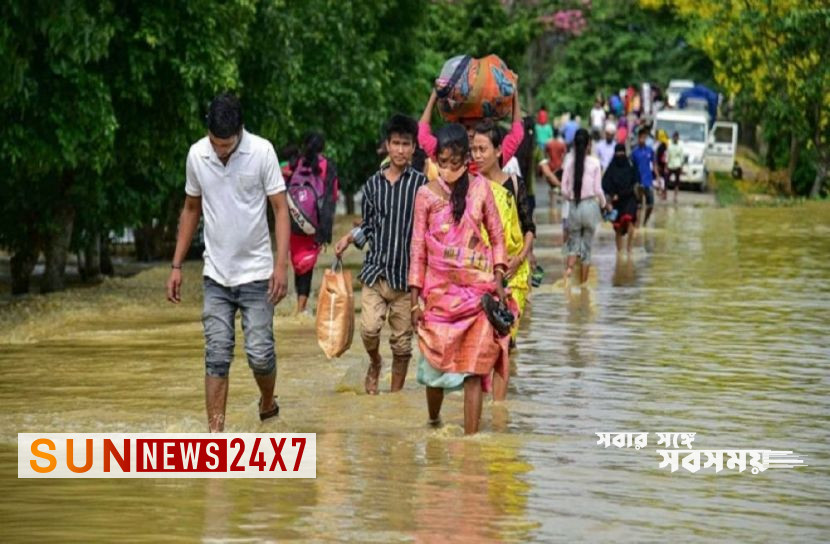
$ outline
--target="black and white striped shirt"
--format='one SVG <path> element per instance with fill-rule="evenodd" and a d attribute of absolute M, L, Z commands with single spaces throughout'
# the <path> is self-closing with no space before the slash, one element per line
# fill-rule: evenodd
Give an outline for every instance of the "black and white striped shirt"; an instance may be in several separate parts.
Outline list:
<path fill-rule="evenodd" d="M 393 289 L 400 291 L 408 290 L 407 278 L 409 270 L 411 242 L 415 199 L 418 189 L 427 183 L 425 176 L 411 167 L 407 167 L 395 183 L 391 183 L 384 175 L 385 169 L 380 170 L 367 180 L 363 188 L 362 209 L 363 221 L 361 227 L 369 247 L 359 278 L 366 285 L 372 286 L 380 278 L 385 279 Z"/>

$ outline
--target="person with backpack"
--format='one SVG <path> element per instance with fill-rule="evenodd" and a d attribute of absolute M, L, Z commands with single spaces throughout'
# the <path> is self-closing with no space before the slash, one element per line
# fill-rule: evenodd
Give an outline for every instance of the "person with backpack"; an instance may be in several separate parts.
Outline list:
<path fill-rule="evenodd" d="M 361 337 L 370 360 L 364 384 L 366 394 L 377 395 L 382 361 L 379 351 L 381 329 L 386 320 L 391 328 L 390 344 L 393 355 L 391 385 L 391 393 L 403 389 L 412 351 L 412 338 L 411 309 L 408 280 L 415 197 L 420 187 L 427 183 L 425 176 L 411 165 L 416 146 L 418 127 L 413 118 L 395 113 L 385 125 L 385 135 L 389 161 L 367 180 L 363 188 L 362 209 L 363 223 L 338 241 L 335 247 L 335 253 L 339 259 L 352 242 L 359 248 L 369 246 L 359 278 L 363 284 L 361 303 Z"/>
<path fill-rule="evenodd" d="M 339 187 L 335 164 L 323 155 L 325 140 L 321 133 L 312 132 L 305 137 L 302 152 L 291 169 L 292 173 L 288 184 L 287 199 L 291 222 L 290 250 L 292 266 L 295 273 L 295 286 L 297 293 L 297 314 L 307 313 L 307 304 L 310 294 L 314 268 L 322 245 L 331 243 L 333 223 Z"/>

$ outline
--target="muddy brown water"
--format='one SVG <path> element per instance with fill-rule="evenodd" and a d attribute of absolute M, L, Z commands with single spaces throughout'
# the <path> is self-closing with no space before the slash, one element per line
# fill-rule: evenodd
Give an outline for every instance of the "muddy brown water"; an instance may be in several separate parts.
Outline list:
<path fill-rule="evenodd" d="M 820 542 L 830 540 L 830 335 L 830 204 L 821 203 L 779 208 L 661 207 L 631 259 L 618 259 L 606 225 L 595 243 L 596 277 L 592 288 L 578 293 L 548 288 L 534 293 L 530 315 L 524 322 L 507 403 L 485 405 L 481 435 L 463 438 L 461 394 L 452 394 L 445 403 L 443 429 L 428 429 L 423 390 L 411 375 L 402 395 L 359 395 L 364 363 L 359 338 L 344 359 L 329 362 L 319 353 L 310 321 L 283 316 L 276 320 L 281 418 L 264 426 L 257 420 L 256 393 L 239 340 L 231 377 L 228 432 L 316 432 L 317 480 L 20 480 L 16 478 L 16 432 L 204 432 L 199 264 L 187 265 L 184 304 L 173 308 L 162 299 L 168 268 L 158 267 L 128 279 L 110 280 L 98 287 L 17 301 L 0 309 L 0 401 L 4 411 L 0 424 L 0 533 L 3 541 L 253 542 L 258 541 L 455 542 L 648 541 Z M 811 466 L 750 474 L 658 470 L 657 431 L 697 431 L 695 447 L 794 450 Z M 648 448 L 641 450 L 597 447 L 595 431 L 651 431 Z M 559 267 L 558 250 L 541 248 L 540 255 L 551 276 Z M 542 238 L 555 238 L 557 227 L 542 226 Z M 292 304 L 284 303 L 278 312 L 288 315 Z"/>

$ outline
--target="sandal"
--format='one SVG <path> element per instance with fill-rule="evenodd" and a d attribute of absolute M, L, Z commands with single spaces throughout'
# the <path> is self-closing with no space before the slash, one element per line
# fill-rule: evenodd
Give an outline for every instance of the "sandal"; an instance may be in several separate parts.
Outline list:
<path fill-rule="evenodd" d="M 261 422 L 271 418 L 279 415 L 279 406 L 277 402 L 277 398 L 275 395 L 274 399 L 274 408 L 266 412 L 260 412 L 259 415 Z M 258 404 L 261 405 L 261 397 Z"/>

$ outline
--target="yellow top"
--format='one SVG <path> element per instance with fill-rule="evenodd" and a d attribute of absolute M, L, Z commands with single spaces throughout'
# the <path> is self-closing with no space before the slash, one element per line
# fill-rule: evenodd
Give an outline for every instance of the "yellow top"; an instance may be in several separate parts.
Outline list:
<path fill-rule="evenodd" d="M 516 201 L 508 190 L 498 183 L 490 181 L 495 202 L 501 218 L 504 232 L 506 252 L 510 258 L 519 255 L 524 247 L 524 236 L 521 228 Z M 522 290 L 527 291 L 530 274 L 529 262 L 526 258 L 508 282 L 508 287 L 512 290 Z M 489 245 L 486 231 L 482 228 L 482 235 Z"/>

